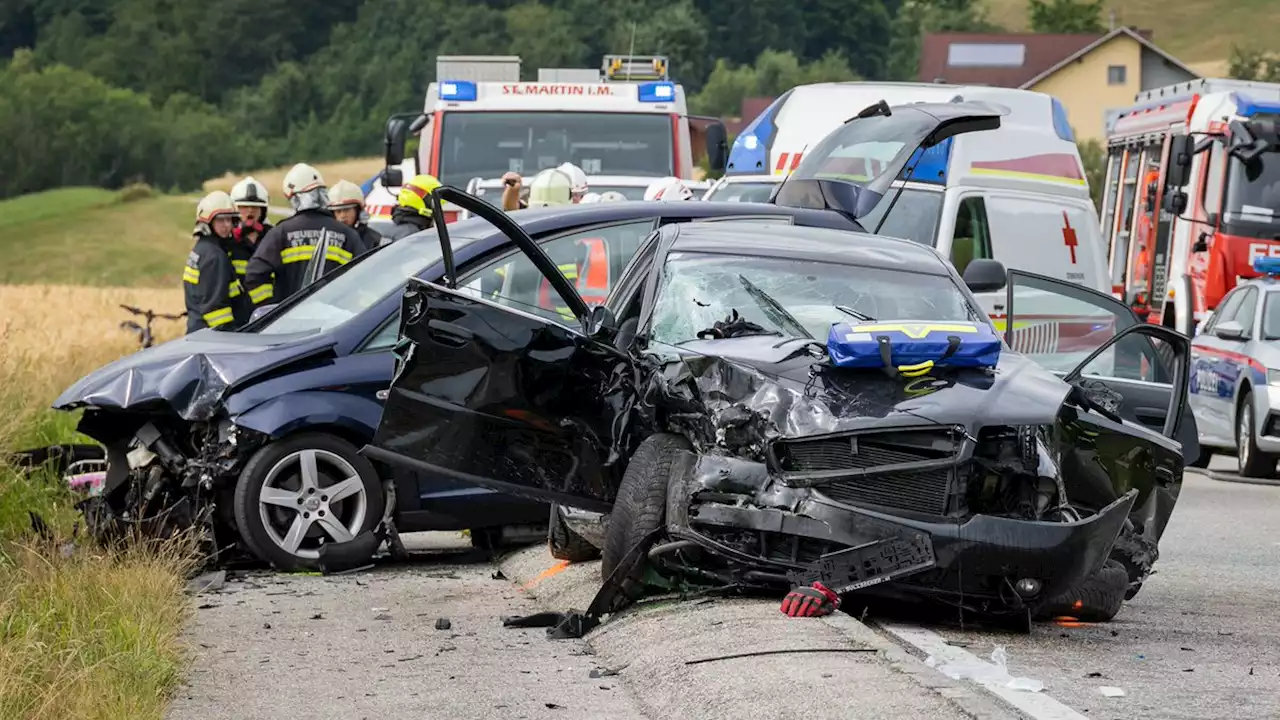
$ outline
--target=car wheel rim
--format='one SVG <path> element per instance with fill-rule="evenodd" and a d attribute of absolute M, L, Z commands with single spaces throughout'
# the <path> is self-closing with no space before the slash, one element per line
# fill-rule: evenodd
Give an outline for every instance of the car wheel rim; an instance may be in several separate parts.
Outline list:
<path fill-rule="evenodd" d="M 268 473 L 259 494 L 259 508 L 260 518 L 268 536 L 281 549 L 294 556 L 307 559 L 317 559 L 321 543 L 344 542 L 354 539 L 364 525 L 368 508 L 368 500 L 363 481 L 358 472 L 348 461 L 335 453 L 316 449 L 306 449 L 289 454 L 277 462 Z"/>
<path fill-rule="evenodd" d="M 1239 466 L 1242 470 L 1249 464 L 1250 441 L 1252 432 L 1251 427 L 1251 421 L 1247 407 L 1241 414 L 1238 432 L 1239 437 L 1238 444 L 1238 450 Z"/>

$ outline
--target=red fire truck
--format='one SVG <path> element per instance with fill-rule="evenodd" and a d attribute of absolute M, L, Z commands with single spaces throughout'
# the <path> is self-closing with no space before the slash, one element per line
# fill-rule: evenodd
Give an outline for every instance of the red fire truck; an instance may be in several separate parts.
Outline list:
<path fill-rule="evenodd" d="M 1135 105 L 1120 112 L 1108 134 L 1109 158 L 1101 215 L 1102 234 L 1108 238 L 1112 291 L 1150 321 L 1190 334 L 1240 278 L 1256 277 L 1251 260 L 1260 255 L 1280 257 L 1280 141 L 1276 133 L 1276 120 L 1280 118 L 1280 84 L 1204 79 L 1139 93 Z"/>

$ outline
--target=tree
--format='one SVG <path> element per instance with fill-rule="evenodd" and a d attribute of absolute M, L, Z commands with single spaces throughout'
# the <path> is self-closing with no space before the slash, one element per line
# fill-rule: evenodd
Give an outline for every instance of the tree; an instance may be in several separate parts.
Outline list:
<path fill-rule="evenodd" d="M 608 52 L 617 54 L 666 55 L 669 59 L 671 75 L 685 85 L 687 92 L 699 89 L 709 69 L 707 53 L 709 39 L 705 19 L 689 0 L 679 0 L 674 3 L 665 4 L 657 8 L 638 6 L 628 11 L 609 34 Z"/>
<path fill-rule="evenodd" d="M 1028 6 L 1030 26 L 1033 31 L 1039 33 L 1072 34 L 1103 34 L 1107 29 L 1102 21 L 1102 10 L 1103 0 L 1028 0 Z"/>
<path fill-rule="evenodd" d="M 1273 82 L 1280 82 L 1280 56 L 1271 53 L 1258 48 L 1233 45 L 1231 51 L 1229 61 L 1228 76 L 1234 79 L 1254 81 Z"/>
<path fill-rule="evenodd" d="M 1097 140 L 1091 139 L 1078 144 L 1078 150 L 1089 186 L 1092 199 L 1096 208 L 1102 208 L 1102 195 L 1105 187 L 1107 158 L 1105 147 Z"/>
<path fill-rule="evenodd" d="M 1001 28 L 987 18 L 982 5 L 974 0 L 904 0 L 899 8 L 890 29 L 890 37 L 887 48 L 886 75 L 888 79 L 900 81 L 918 81 L 922 38 L 925 33 L 942 32 L 1001 32 Z"/>
<path fill-rule="evenodd" d="M 510 38 L 510 53 L 522 58 L 522 74 L 529 79 L 535 79 L 538 68 L 580 67 L 587 49 L 575 32 L 574 18 L 564 11 L 535 1 L 530 1 L 508 8 L 505 12 L 507 34 Z"/>
<path fill-rule="evenodd" d="M 754 66 L 734 66 L 722 60 L 718 61 L 702 91 L 691 99 L 690 106 L 692 111 L 717 116 L 731 116 L 740 113 L 743 98 L 757 96 L 776 96 L 797 85 L 831 81 L 847 81 L 859 79 L 839 52 L 830 52 L 812 63 L 801 63 L 792 53 L 766 50 L 758 57 Z"/>

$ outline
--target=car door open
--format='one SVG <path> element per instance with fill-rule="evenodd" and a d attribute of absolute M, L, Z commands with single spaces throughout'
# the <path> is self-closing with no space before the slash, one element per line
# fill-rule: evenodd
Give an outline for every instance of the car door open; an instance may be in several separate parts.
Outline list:
<path fill-rule="evenodd" d="M 608 319 L 587 305 L 549 257 L 509 216 L 489 203 L 454 188 L 441 187 L 431 197 L 436 209 L 445 200 L 488 221 L 514 243 L 555 291 L 575 319 L 560 321 L 457 288 L 457 273 L 445 223 L 438 224 L 445 271 L 440 284 L 411 277 L 402 302 L 398 366 L 377 432 L 364 454 L 379 461 L 446 476 L 509 493 L 607 512 L 616 486 L 612 464 L 616 439 L 628 427 L 612 399 L 631 393 L 625 370 L 630 360 L 607 343 L 593 339 L 590 333 L 609 333 Z"/>
<path fill-rule="evenodd" d="M 1133 422 L 1182 444 L 1184 459 L 1192 463 L 1199 453 L 1195 422 L 1188 404 L 1190 341 L 1186 336 L 1167 328 L 1143 323 L 1130 308 L 1113 297 L 1070 282 L 1018 271 L 1010 271 L 1006 298 L 1005 339 L 1012 349 L 1033 358 L 1086 392 L 1085 403 L 1094 400 L 1093 407 L 1111 419 Z M 1111 403 L 1097 399 L 1111 393 Z"/>

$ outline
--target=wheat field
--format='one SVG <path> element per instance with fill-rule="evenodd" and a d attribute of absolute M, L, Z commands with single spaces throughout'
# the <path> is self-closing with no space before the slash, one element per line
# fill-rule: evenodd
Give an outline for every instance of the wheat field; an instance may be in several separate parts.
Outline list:
<path fill-rule="evenodd" d="M 283 196 L 283 177 L 293 164 L 272 169 L 263 169 L 243 174 L 228 173 L 221 177 L 205 181 L 203 188 L 205 192 L 220 190 L 229 192 L 236 182 L 246 175 L 250 175 L 265 185 L 270 197 L 272 204 L 282 206 L 287 204 Z M 358 185 L 383 168 L 383 158 L 354 158 L 331 163 L 317 163 L 315 166 L 330 187 L 343 178 Z"/>

